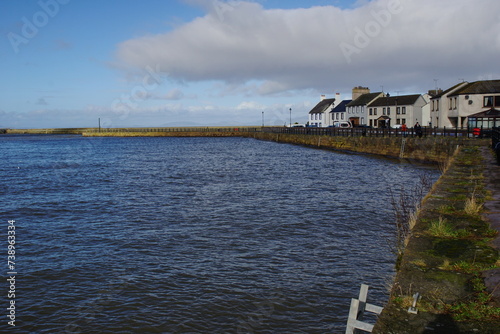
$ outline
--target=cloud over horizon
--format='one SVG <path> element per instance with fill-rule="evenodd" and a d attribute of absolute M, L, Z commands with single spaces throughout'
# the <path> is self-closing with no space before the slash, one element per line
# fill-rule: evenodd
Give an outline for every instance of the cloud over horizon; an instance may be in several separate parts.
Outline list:
<path fill-rule="evenodd" d="M 247 88 L 257 95 L 265 95 L 297 90 L 314 89 L 320 91 L 348 91 L 356 84 L 371 86 L 375 91 L 382 85 L 390 90 L 419 90 L 423 92 L 434 87 L 433 79 L 437 79 L 444 88 L 462 78 L 469 81 L 499 75 L 491 64 L 497 64 L 500 47 L 500 15 L 500 2 L 488 0 L 473 2 L 466 0 L 444 0 L 439 2 L 428 0 L 375 0 L 354 9 L 342 9 L 332 6 L 291 9 L 267 9 L 255 2 L 231 2 L 211 1 L 205 3 L 206 14 L 165 33 L 130 39 L 119 44 L 116 55 L 119 62 L 131 71 L 157 65 L 170 79 L 186 82 L 218 81 Z"/>

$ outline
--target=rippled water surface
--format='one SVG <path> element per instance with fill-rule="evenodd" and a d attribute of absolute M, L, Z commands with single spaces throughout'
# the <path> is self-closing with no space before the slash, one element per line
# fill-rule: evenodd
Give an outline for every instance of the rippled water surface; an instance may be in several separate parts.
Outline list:
<path fill-rule="evenodd" d="M 16 331 L 37 333 L 339 333 L 344 331 L 351 297 L 357 296 L 360 283 L 370 284 L 369 301 L 382 306 L 387 298 L 386 286 L 393 274 L 394 260 L 388 239 L 393 230 L 389 189 L 411 188 L 422 171 L 437 177 L 436 169 L 359 155 L 352 155 L 243 138 L 84 138 L 77 136 L 0 136 L 1 216 L 4 236 L 7 231 L 7 220 L 16 220 Z M 4 279 L 0 301 L 3 311 L 8 306 L 7 285 Z M 6 317 L 2 314 L 0 329 L 8 328 Z M 6 261 L 7 238 L 1 246 Z M 6 266 L 1 275 L 7 277 Z"/>

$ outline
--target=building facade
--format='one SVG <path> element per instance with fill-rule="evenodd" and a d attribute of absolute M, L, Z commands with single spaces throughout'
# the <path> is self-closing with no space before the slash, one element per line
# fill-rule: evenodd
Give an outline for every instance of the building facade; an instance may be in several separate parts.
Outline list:
<path fill-rule="evenodd" d="M 448 107 L 449 96 L 453 94 L 454 92 L 467 85 L 468 83 L 464 82 L 453 86 L 431 98 L 430 105 L 430 116 L 432 125 L 436 127 L 453 127 L 457 125 L 457 122 L 453 123 L 453 116 L 448 113 L 449 110 Z"/>
<path fill-rule="evenodd" d="M 409 127 L 413 126 L 417 121 L 422 126 L 426 126 L 430 123 L 429 98 L 428 94 L 422 95 L 417 94 L 415 95 L 391 96 L 388 95 L 379 97 L 367 105 L 368 111 L 367 119 L 368 121 L 368 125 L 375 128 L 388 128 L 405 124 Z"/>
<path fill-rule="evenodd" d="M 335 107 L 330 111 L 330 119 L 333 125 L 336 122 L 348 121 L 347 117 L 347 113 L 346 111 L 347 109 L 346 105 L 353 101 L 351 100 L 343 100 Z"/>
<path fill-rule="evenodd" d="M 346 105 L 346 115 L 347 121 L 349 121 L 355 126 L 370 125 L 367 123 L 367 119 L 368 113 L 367 106 L 378 98 L 381 97 L 385 97 L 385 94 L 382 92 L 370 93 L 368 88 L 364 89 L 364 94 L 359 95 L 357 91 L 361 87 L 355 87 L 353 90 L 353 100 Z"/>
<path fill-rule="evenodd" d="M 309 126 L 318 127 L 326 127 L 330 125 L 330 111 L 335 107 L 335 103 L 336 99 L 334 98 L 326 99 L 325 95 L 321 95 L 321 99 L 319 103 L 309 112 L 308 122 Z"/>
<path fill-rule="evenodd" d="M 500 109 L 500 80 L 490 80 L 486 81 L 478 81 L 466 84 L 448 94 L 445 102 L 445 110 L 446 116 L 454 127 L 464 128 L 468 126 L 469 117 L 473 115 L 478 116 L 483 114 L 483 118 L 493 118 L 496 113 L 497 109 Z M 481 122 L 480 127 L 490 128 L 494 125 L 487 122 Z"/>

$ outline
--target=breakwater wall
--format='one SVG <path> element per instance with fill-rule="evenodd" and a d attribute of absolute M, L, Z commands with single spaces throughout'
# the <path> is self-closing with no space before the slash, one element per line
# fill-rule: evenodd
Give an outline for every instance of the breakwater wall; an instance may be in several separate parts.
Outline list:
<path fill-rule="evenodd" d="M 91 131 L 95 128 L 42 128 L 40 129 L 4 129 L 4 134 L 23 134 L 27 135 L 46 134 L 69 134 L 80 135 L 84 132 Z"/>
<path fill-rule="evenodd" d="M 355 137 L 350 136 L 308 135 L 277 133 L 255 132 L 257 133 L 246 133 L 238 135 L 262 140 L 266 140 L 307 146 L 319 148 L 354 152 L 379 155 L 395 158 L 403 158 L 418 161 L 440 163 L 446 162 L 458 146 L 478 144 L 487 145 L 488 141 L 461 137 L 427 137 L 423 138 L 413 137 L 367 137 L 363 136 Z"/>
<path fill-rule="evenodd" d="M 396 277 L 392 286 L 390 299 L 376 323 L 373 333 L 391 333 L 395 334 L 420 333 L 497 333 L 500 326 L 500 291 L 498 291 L 498 278 L 500 274 L 500 264 L 498 251 L 493 240 L 498 237 L 498 231 L 490 226 L 496 222 L 486 218 L 486 214 L 491 206 L 492 198 L 497 197 L 500 188 L 491 176 L 498 168 L 491 150 L 486 146 L 467 146 L 459 148 L 450 161 L 449 166 L 424 199 L 414 219 L 410 222 L 411 232 L 408 237 L 406 246 L 399 258 Z M 414 312 L 410 312 L 410 307 L 415 306 Z"/>
<path fill-rule="evenodd" d="M 144 131 L 124 131 L 102 132 L 83 132 L 82 135 L 86 137 L 232 137 L 241 136 L 241 132 L 237 132 L 229 130 L 225 131 L 150 131 L 152 132 Z"/>
<path fill-rule="evenodd" d="M 295 128 L 273 127 L 253 127 L 249 126 L 237 127 L 184 127 L 128 128 L 66 128 L 44 129 L 6 129 L 6 134 L 78 134 L 89 137 L 135 137 L 139 136 L 172 137 L 249 137 L 257 139 L 328 149 L 379 155 L 390 157 L 437 163 L 443 163 L 452 155 L 457 146 L 478 145 L 488 145 L 490 140 L 474 138 L 469 134 L 467 129 L 427 129 L 421 138 L 410 131 L 405 133 L 396 129 L 377 129 L 355 128 L 350 129 L 330 128 Z"/>
<path fill-rule="evenodd" d="M 328 149 L 380 155 L 388 157 L 408 159 L 418 161 L 441 163 L 445 162 L 453 153 L 458 146 L 467 145 L 473 145 L 480 143 L 487 145 L 488 141 L 466 136 L 441 136 L 431 135 L 420 138 L 412 135 L 403 136 L 401 132 L 396 131 L 384 133 L 378 132 L 364 133 L 360 131 L 355 132 L 349 129 L 342 129 L 338 132 L 331 129 L 290 129 L 284 128 L 232 127 L 217 128 L 174 128 L 130 129 L 108 129 L 100 131 L 94 130 L 82 132 L 83 136 L 116 137 L 155 136 L 166 137 L 246 137 L 264 140 Z"/>

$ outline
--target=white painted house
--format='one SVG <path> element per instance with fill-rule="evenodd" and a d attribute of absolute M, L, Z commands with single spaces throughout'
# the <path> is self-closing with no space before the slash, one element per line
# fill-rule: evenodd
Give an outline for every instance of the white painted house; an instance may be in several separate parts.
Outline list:
<path fill-rule="evenodd" d="M 340 93 L 336 93 L 336 98 L 327 99 L 325 95 L 321 95 L 321 100 L 309 113 L 308 121 L 310 126 L 319 127 L 327 127 L 333 125 L 333 121 L 332 121 L 330 113 L 340 101 Z"/>
<path fill-rule="evenodd" d="M 334 107 L 330 112 L 330 119 L 332 123 L 337 122 L 347 121 L 347 104 L 348 104 L 353 101 L 351 100 L 343 100 Z"/>
<path fill-rule="evenodd" d="M 367 119 L 368 113 L 367 106 L 375 100 L 380 97 L 384 97 L 386 95 L 382 92 L 372 93 L 371 94 L 369 89 L 365 87 L 354 87 L 352 95 L 352 101 L 346 105 L 346 116 L 347 120 L 351 122 L 354 126 L 363 125 L 367 125 Z"/>
<path fill-rule="evenodd" d="M 482 119 L 487 119 L 479 125 L 475 124 L 470 126 L 482 126 L 485 128 L 491 128 L 493 125 L 493 119 L 500 109 L 500 80 L 486 80 L 469 83 L 463 83 L 456 89 L 446 95 L 446 99 L 441 98 L 441 119 L 448 119 L 452 127 L 467 127 L 470 116 L 474 116 L 475 119 L 480 114 Z M 487 118 L 491 118 L 488 122 Z"/>
<path fill-rule="evenodd" d="M 400 125 L 405 124 L 409 127 L 413 126 L 417 121 L 422 126 L 428 126 L 430 119 L 429 98 L 428 94 L 422 95 L 417 94 L 413 95 L 391 96 L 387 95 L 379 97 L 367 105 L 368 111 L 367 120 L 368 118 L 368 125 L 377 128 L 389 128 L 395 125 Z"/>
<path fill-rule="evenodd" d="M 448 106 L 449 102 L 449 98 L 453 93 L 461 88 L 465 87 L 469 83 L 465 82 L 462 82 L 446 90 L 441 92 L 435 96 L 431 98 L 430 105 L 430 114 L 432 126 L 441 127 L 456 127 L 458 123 L 457 113 L 449 112 L 451 110 Z"/>

